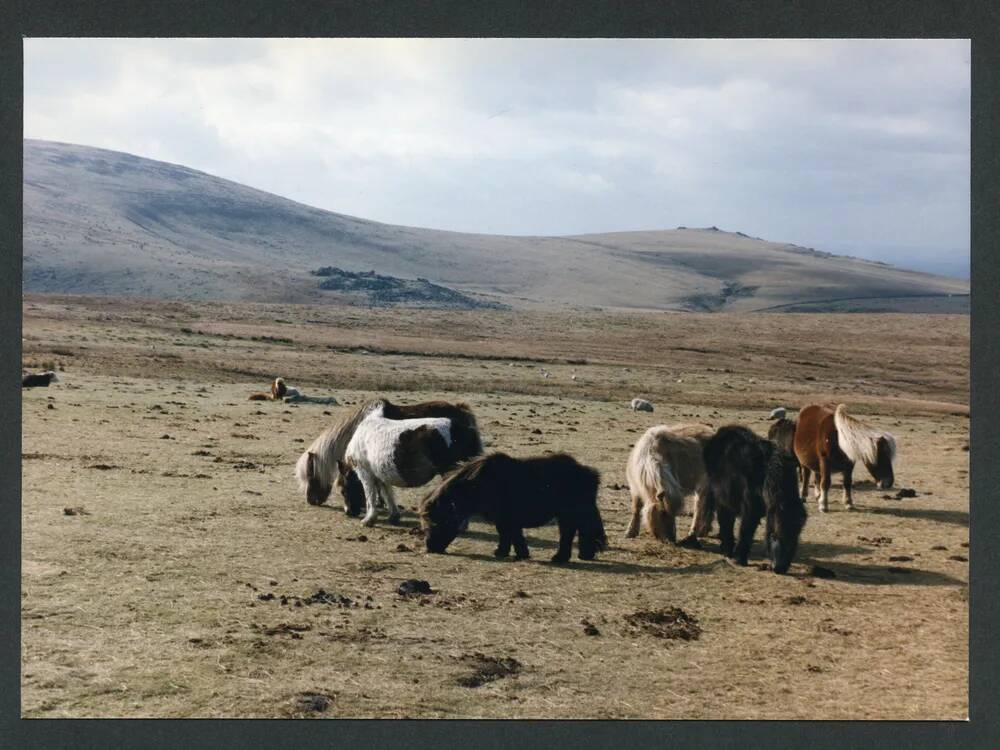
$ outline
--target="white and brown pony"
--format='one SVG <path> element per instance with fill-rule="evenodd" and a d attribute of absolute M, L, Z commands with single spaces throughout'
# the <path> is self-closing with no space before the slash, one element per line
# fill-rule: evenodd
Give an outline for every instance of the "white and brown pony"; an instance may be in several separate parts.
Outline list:
<path fill-rule="evenodd" d="M 450 420 L 449 464 L 442 471 L 448 471 L 460 462 L 482 454 L 483 448 L 474 414 L 468 405 L 436 401 L 407 405 L 394 404 L 384 399 L 377 399 L 366 403 L 342 416 L 336 423 L 320 434 L 300 457 L 296 465 L 295 473 L 300 487 L 310 505 L 322 505 L 327 501 L 335 481 L 344 498 L 344 510 L 350 515 L 358 515 L 367 501 L 363 494 L 363 488 L 355 471 L 350 471 L 342 477 L 341 467 L 345 460 L 348 447 L 358 427 L 365 418 L 375 413 L 388 420 L 401 420 L 437 417 Z"/>
<path fill-rule="evenodd" d="M 671 426 L 659 425 L 647 430 L 632 449 L 626 465 L 626 476 L 631 497 L 631 517 L 625 537 L 636 537 L 642 525 L 658 540 L 676 542 L 676 517 L 682 510 L 685 497 L 700 492 L 706 478 L 702 449 L 714 432 L 710 426 L 699 424 L 679 424 Z"/>
<path fill-rule="evenodd" d="M 843 473 L 844 501 L 846 509 L 853 509 L 852 474 L 856 462 L 862 462 L 882 489 L 890 489 L 894 483 L 893 463 L 896 455 L 896 439 L 892 434 L 866 424 L 848 413 L 843 403 L 834 409 L 820 405 L 808 405 L 800 411 L 794 435 L 794 451 L 802 470 L 802 495 L 806 497 L 811 473 L 815 472 L 819 511 L 824 512 L 828 509 L 828 493 L 833 473 Z"/>
<path fill-rule="evenodd" d="M 384 504 L 388 508 L 390 524 L 399 519 L 400 511 L 395 502 L 392 487 L 419 487 L 455 465 L 452 452 L 451 419 L 437 417 L 397 420 L 384 418 L 381 408 L 375 408 L 359 422 L 338 466 L 337 486 L 345 496 L 348 507 L 356 505 L 358 489 L 362 490 L 367 509 L 362 522 L 367 527 L 375 524 L 378 504 Z M 351 474 L 356 476 L 360 486 L 352 488 L 349 478 Z M 356 494 L 355 498 L 349 497 L 352 492 Z"/>

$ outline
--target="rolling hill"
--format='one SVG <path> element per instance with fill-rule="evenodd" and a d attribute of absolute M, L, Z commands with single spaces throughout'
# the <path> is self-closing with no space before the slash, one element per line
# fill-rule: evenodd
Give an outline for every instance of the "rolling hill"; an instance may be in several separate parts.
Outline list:
<path fill-rule="evenodd" d="M 24 140 L 24 291 L 199 299 L 231 299 L 313 303 L 327 301 L 467 307 L 488 306 L 723 311 L 850 311 L 967 312 L 969 283 L 709 228 L 544 237 L 480 235 L 389 225 L 314 208 L 188 168 L 108 150 L 37 140 Z M 335 284 L 313 272 L 332 267 L 344 282 Z"/>

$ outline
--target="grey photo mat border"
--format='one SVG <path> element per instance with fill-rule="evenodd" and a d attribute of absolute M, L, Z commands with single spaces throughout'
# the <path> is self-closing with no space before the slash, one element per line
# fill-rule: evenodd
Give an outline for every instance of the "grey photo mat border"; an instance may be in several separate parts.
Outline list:
<path fill-rule="evenodd" d="M 990 458 L 1000 455 L 1000 434 L 987 417 L 1000 412 L 995 376 L 1000 360 L 995 338 L 1000 270 L 989 252 L 1000 240 L 1000 154 L 995 133 L 1000 132 L 998 18 L 989 1 L 838 2 L 761 0 L 738 2 L 715 0 L 672 6 L 662 2 L 529 2 L 343 2 L 241 0 L 151 2 L 38 0 L 28 3 L 0 0 L 3 46 L 0 61 L 0 216 L 5 224 L 0 259 L 0 346 L 5 390 L 0 401 L 0 495 L 4 517 L 0 523 L 0 630 L 5 635 L 0 650 L 0 745 L 13 748 L 32 747 L 301 747 L 307 744 L 430 747 L 463 743 L 478 748 L 679 744 L 730 747 L 769 743 L 781 747 L 808 745 L 814 748 L 866 746 L 885 741 L 914 747 L 979 747 L 997 743 L 998 724 L 992 701 L 998 662 L 989 627 L 1000 613 L 995 577 L 998 572 L 998 546 L 989 531 L 1000 526 L 1000 508 L 990 501 L 1000 473 Z M 392 36 L 477 37 L 823 37 L 968 38 L 972 40 L 972 212 L 971 423 L 970 722 L 858 722 L 606 721 L 429 721 L 336 720 L 317 723 L 269 720 L 20 720 L 20 445 L 21 399 L 14 386 L 20 364 L 21 316 L 22 38 L 43 36 L 221 37 Z"/>

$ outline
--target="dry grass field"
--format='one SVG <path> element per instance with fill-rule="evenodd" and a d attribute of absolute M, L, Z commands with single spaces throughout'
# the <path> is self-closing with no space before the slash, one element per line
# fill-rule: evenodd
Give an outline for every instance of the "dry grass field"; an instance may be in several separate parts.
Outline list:
<path fill-rule="evenodd" d="M 738 315 L 395 311 L 269 304 L 191 303 L 28 295 L 24 301 L 24 366 L 59 368 L 62 383 L 22 392 L 22 710 L 24 717 L 243 717 L 965 719 L 968 701 L 968 317 L 903 315 Z M 521 455 L 564 449 L 603 472 L 599 502 L 612 546 L 596 562 L 551 566 L 556 527 L 528 530 L 530 561 L 496 561 L 494 529 L 476 521 L 443 556 L 425 555 L 413 513 L 422 490 L 399 491 L 403 523 L 366 529 L 335 507 L 309 507 L 296 489 L 291 470 L 303 447 L 340 413 L 378 394 L 403 402 L 439 398 L 470 402 L 488 447 Z M 763 571 L 759 537 L 748 569 L 721 561 L 716 539 L 697 552 L 624 537 L 628 502 L 623 463 L 634 440 L 650 425 L 697 419 L 716 425 L 739 421 L 764 434 L 772 406 L 795 408 L 814 401 L 842 401 L 900 439 L 896 489 L 882 492 L 859 470 L 854 513 L 844 512 L 836 477 L 828 515 L 811 511 L 796 563 L 787 577 Z M 335 395 L 341 406 L 246 401 L 278 374 L 310 395 Z M 426 579 L 435 593 L 402 598 L 395 590 L 407 578 Z M 654 414 L 632 413 L 625 406 L 636 395 L 655 402 Z M 806 575 L 811 564 L 833 570 L 834 579 Z M 912 488 L 917 496 L 895 499 L 899 488 Z"/>

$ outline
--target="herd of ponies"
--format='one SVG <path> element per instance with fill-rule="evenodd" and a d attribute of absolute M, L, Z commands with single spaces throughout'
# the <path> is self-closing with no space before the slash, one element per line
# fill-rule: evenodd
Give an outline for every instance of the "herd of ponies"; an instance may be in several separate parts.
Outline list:
<path fill-rule="evenodd" d="M 523 458 L 500 452 L 485 454 L 474 414 L 468 404 L 433 401 L 401 406 L 380 397 L 355 408 L 319 435 L 297 460 L 295 474 L 301 491 L 312 506 L 324 504 L 336 486 L 348 516 L 363 515 L 362 524 L 372 527 L 381 507 L 393 523 L 401 516 L 392 488 L 424 486 L 440 475 L 443 480 L 420 501 L 419 517 L 428 553 L 443 553 L 475 515 L 495 525 L 498 537 L 495 557 L 530 557 L 523 530 L 557 522 L 560 540 L 552 562 L 567 563 L 576 537 L 579 559 L 592 560 L 608 543 L 597 501 L 600 473 L 563 452 Z M 814 474 L 819 512 L 826 512 L 832 474 L 842 474 L 845 506 L 853 509 L 852 474 L 855 464 L 861 461 L 882 489 L 892 488 L 896 438 L 854 417 L 841 405 L 806 405 L 793 420 L 780 407 L 770 414 L 774 421 L 766 438 L 739 424 L 715 428 L 702 424 L 657 425 L 648 429 L 633 446 L 624 469 L 632 502 L 626 537 L 636 537 L 643 528 L 658 540 L 698 549 L 717 521 L 722 555 L 745 567 L 757 528 L 764 520 L 766 553 L 774 573 L 785 574 L 793 562 L 807 514 L 804 499 Z M 696 496 L 689 534 L 677 542 L 676 519 L 688 496 Z"/>

